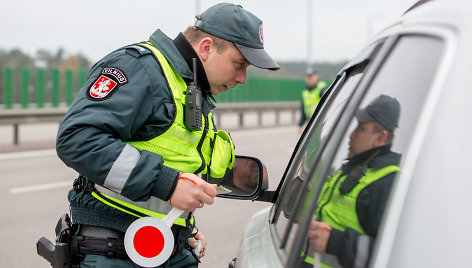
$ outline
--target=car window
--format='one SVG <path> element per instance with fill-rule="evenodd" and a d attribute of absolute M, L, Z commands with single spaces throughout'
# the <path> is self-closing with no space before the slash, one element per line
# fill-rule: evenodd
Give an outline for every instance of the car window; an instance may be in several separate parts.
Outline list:
<path fill-rule="evenodd" d="M 381 44 L 377 44 L 365 50 L 362 54 L 363 61 L 357 60 L 357 64 L 349 67 L 346 71 L 339 76 L 332 88 L 332 93 L 329 97 L 323 104 L 321 111 L 316 119 L 317 123 L 312 122 L 307 128 L 306 134 L 301 143 L 302 145 L 297 152 L 295 159 L 299 159 L 291 165 L 286 177 L 282 190 L 282 197 L 277 199 L 282 201 L 275 206 L 277 207 L 274 218 L 276 228 L 276 232 L 280 240 L 291 240 L 293 236 L 283 239 L 284 235 L 292 234 L 289 230 L 293 222 L 293 213 L 295 212 L 297 201 L 304 193 L 302 186 L 305 181 L 308 177 L 311 169 L 315 162 L 323 143 L 329 138 L 329 134 L 335 125 L 339 116 L 343 110 L 357 85 L 361 79 L 363 72 L 368 67 L 368 62 L 365 56 L 371 56 L 377 52 Z M 287 248 L 287 253 L 291 250 Z"/>
<path fill-rule="evenodd" d="M 308 189 L 303 187 L 303 184 L 307 179 L 313 165 L 321 144 L 328 137 L 326 134 L 328 128 L 334 126 L 335 122 L 346 103 L 356 84 L 359 82 L 361 74 L 357 72 L 357 74 L 347 79 L 339 93 L 330 104 L 328 110 L 331 110 L 321 116 L 321 123 L 317 125 L 317 127 L 310 130 L 313 135 L 305 142 L 307 147 L 303 151 L 302 159 L 298 164 L 293 166 L 295 172 L 291 178 L 291 180 L 286 180 L 285 196 L 280 199 L 284 201 L 280 204 L 280 210 L 283 214 L 283 216 L 279 216 L 276 226 L 280 238 L 282 238 L 290 222 L 296 211 L 298 200 L 302 196 L 306 194 L 302 189 Z M 294 238 L 291 235 L 289 239 Z"/>
<path fill-rule="evenodd" d="M 353 155 L 356 148 L 359 153 L 363 152 L 362 145 L 356 144 L 355 133 L 362 132 L 361 126 L 355 116 L 359 109 L 363 109 L 369 105 L 375 103 L 384 96 L 398 101 L 400 109 L 398 127 L 393 130 L 394 135 L 391 151 L 403 158 L 410 145 L 410 138 L 413 134 L 418 124 L 418 119 L 440 62 L 443 48 L 443 44 L 441 39 L 429 36 L 413 35 L 405 35 L 399 37 L 386 59 L 367 87 L 365 92 L 356 91 L 340 117 L 338 125 L 321 154 L 320 159 L 311 167 L 314 171 L 310 173 L 310 181 L 306 196 L 297 207 L 301 209 L 297 216 L 297 228 L 291 228 L 289 237 L 293 237 L 287 247 L 291 249 L 293 253 L 291 260 L 297 260 L 289 265 L 297 266 L 306 259 L 302 256 L 313 256 L 314 254 L 307 242 L 307 231 L 310 220 L 315 218 L 324 205 L 334 195 L 322 194 L 319 200 L 319 192 L 332 193 L 334 188 L 341 187 L 342 183 L 326 184 L 322 190 L 315 188 L 320 180 L 337 180 L 342 176 L 340 172 L 348 169 L 347 157 Z M 364 217 L 355 219 L 359 232 L 368 232 L 364 228 L 370 232 L 376 233 L 382 214 L 372 212 L 384 211 L 377 208 L 373 209 L 373 204 L 362 207 Z M 342 222 L 350 221 L 339 216 L 336 221 Z M 384 203 L 378 203 L 374 205 L 383 208 Z M 333 259 L 333 255 L 324 255 L 329 259 Z M 393 181 L 398 172 L 391 177 Z M 363 170 L 363 175 L 370 171 Z M 367 162 L 368 160 L 357 158 Z M 399 167 L 401 173 L 401 161 Z M 356 210 L 361 208 L 355 207 Z"/>

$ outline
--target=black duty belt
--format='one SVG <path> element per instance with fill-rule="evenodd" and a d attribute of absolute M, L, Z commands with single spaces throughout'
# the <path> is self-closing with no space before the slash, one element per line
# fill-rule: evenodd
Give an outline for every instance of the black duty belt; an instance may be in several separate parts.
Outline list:
<path fill-rule="evenodd" d="M 71 255 L 77 257 L 81 260 L 88 254 L 100 255 L 115 258 L 129 259 L 124 247 L 124 237 L 125 233 L 112 229 L 103 227 L 84 225 L 80 225 L 79 234 L 71 237 L 70 244 Z M 175 255 L 182 250 L 177 248 L 177 243 L 175 243 L 171 257 Z M 186 242 L 186 248 L 193 253 L 192 249 Z M 198 262 L 200 262 L 198 256 L 194 255 Z"/>
<path fill-rule="evenodd" d="M 114 258 L 128 258 L 124 246 L 124 233 L 109 228 L 81 225 L 79 235 L 73 236 L 71 240 L 71 248 L 72 254 L 76 254 L 78 256 L 83 256 L 87 254 L 101 255 Z"/>

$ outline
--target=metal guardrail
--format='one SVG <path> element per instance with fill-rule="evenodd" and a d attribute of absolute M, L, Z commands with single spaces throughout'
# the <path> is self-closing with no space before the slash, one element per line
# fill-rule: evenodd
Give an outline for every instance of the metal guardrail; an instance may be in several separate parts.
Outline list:
<path fill-rule="evenodd" d="M 217 123 L 217 125 L 222 126 L 222 115 L 227 114 L 238 114 L 238 125 L 240 128 L 244 128 L 244 118 L 247 113 L 257 113 L 257 126 L 262 126 L 262 115 L 266 112 L 275 112 L 275 124 L 280 125 L 280 113 L 284 111 L 288 111 L 292 113 L 291 123 L 295 123 L 296 116 L 299 112 L 300 106 L 300 102 L 249 102 L 247 103 L 219 103 L 215 109 L 214 113 Z M 21 108 L 5 109 L 0 109 L 0 125 L 13 125 L 13 144 L 19 144 L 19 125 L 24 124 L 54 122 L 60 123 L 68 109 L 67 106 L 54 108 L 50 107 L 40 108 L 29 108 L 25 109 Z"/>
<path fill-rule="evenodd" d="M 221 119 L 222 120 L 220 115 L 229 113 L 238 114 L 238 126 L 243 129 L 244 125 L 244 114 L 252 112 L 256 112 L 258 117 L 257 122 L 257 126 L 262 126 L 262 116 L 264 112 L 272 111 L 275 112 L 275 124 L 278 125 L 280 124 L 280 113 L 283 111 L 290 111 L 292 114 L 291 122 L 294 123 L 296 119 L 296 114 L 299 113 L 300 107 L 300 102 L 295 102 L 258 102 L 236 103 L 222 103 L 218 104 L 214 111 L 215 116 L 217 121 L 217 127 L 222 125 Z"/>
<path fill-rule="evenodd" d="M 68 109 L 68 107 L 61 107 L 57 108 L 33 108 L 23 109 L 19 108 L 11 109 L 0 109 L 0 125 L 13 125 L 13 144 L 19 144 L 19 125 L 23 124 L 38 123 L 52 122 L 56 122 L 60 123 Z"/>

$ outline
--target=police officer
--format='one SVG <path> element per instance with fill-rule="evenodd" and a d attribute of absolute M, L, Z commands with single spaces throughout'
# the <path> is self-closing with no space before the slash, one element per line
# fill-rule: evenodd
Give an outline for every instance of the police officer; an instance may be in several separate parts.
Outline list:
<path fill-rule="evenodd" d="M 370 255 L 384 209 L 395 175 L 399 169 L 400 155 L 390 150 L 393 138 L 394 129 L 398 126 L 400 111 L 400 103 L 395 99 L 385 95 L 381 95 L 365 108 L 360 110 L 356 115 L 358 126 L 350 135 L 348 160 L 334 176 L 328 178 L 323 187 L 316 211 L 317 221 L 312 221 L 310 227 L 308 235 L 311 247 L 315 252 L 326 253 L 321 256 L 321 262 L 328 267 L 367 267 Z"/>
<path fill-rule="evenodd" d="M 305 78 L 306 86 L 303 90 L 301 96 L 301 116 L 298 125 L 298 131 L 299 135 L 302 132 L 304 123 L 311 118 L 315 110 L 317 105 L 325 91 L 326 87 L 327 87 L 327 83 L 323 81 L 319 81 L 319 76 L 313 68 L 308 68 L 306 71 Z"/>
<path fill-rule="evenodd" d="M 227 146 L 222 150 L 214 150 L 215 146 L 233 145 L 229 137 L 216 129 L 212 116 L 212 96 L 246 82 L 246 68 L 251 65 L 264 69 L 277 70 L 280 66 L 264 51 L 262 21 L 239 5 L 221 3 L 211 7 L 197 17 L 196 23 L 172 40 L 160 30 L 156 30 L 147 42 L 134 44 L 118 49 L 104 57 L 91 68 L 87 81 L 72 104 L 59 129 L 57 139 L 57 154 L 65 163 L 80 174 L 68 196 L 72 220 L 77 229 L 71 243 L 73 257 L 78 257 L 81 267 L 135 267 L 123 251 L 123 236 L 129 225 L 140 216 L 164 217 L 173 206 L 187 212 L 177 220 L 172 229 L 176 241 L 172 256 L 163 267 L 197 267 L 200 258 L 204 255 L 206 242 L 200 232 L 192 239 L 194 220 L 191 212 L 205 204 L 212 204 L 217 193 L 216 186 L 208 183 L 196 174 L 212 173 L 213 177 L 222 175 L 218 167 L 231 168 L 234 158 L 234 146 Z M 196 244 L 195 238 L 204 242 L 200 254 L 192 254 L 192 249 Z M 193 107 L 188 107 L 189 97 L 193 97 Z M 191 126 L 185 123 L 190 119 L 194 120 Z"/>

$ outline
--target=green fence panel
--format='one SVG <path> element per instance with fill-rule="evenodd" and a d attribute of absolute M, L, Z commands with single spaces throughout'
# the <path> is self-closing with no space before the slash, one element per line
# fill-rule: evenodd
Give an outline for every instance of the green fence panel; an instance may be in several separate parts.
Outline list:
<path fill-rule="evenodd" d="M 51 103 L 52 107 L 59 107 L 60 96 L 59 89 L 59 70 L 56 68 L 52 69 L 51 70 Z"/>
<path fill-rule="evenodd" d="M 22 68 L 21 71 L 21 84 L 20 89 L 21 87 L 20 96 L 21 104 L 21 108 L 28 108 L 29 104 L 29 97 L 30 77 L 30 69 L 26 68 Z"/>
<path fill-rule="evenodd" d="M 82 69 L 80 71 L 79 69 L 78 78 L 78 86 L 77 91 L 81 91 L 80 90 L 84 85 L 86 81 L 87 77 L 87 71 Z"/>
<path fill-rule="evenodd" d="M 249 77 L 246 84 L 239 84 L 236 88 L 223 92 L 214 98 L 219 102 L 258 102 L 281 101 L 296 101 L 300 100 L 300 94 L 305 85 L 304 79 L 265 78 L 253 77 Z"/>
<path fill-rule="evenodd" d="M 12 68 L 10 67 L 5 67 L 3 71 L 3 94 L 4 108 L 7 109 L 11 109 L 13 106 L 13 89 L 14 73 Z"/>
<path fill-rule="evenodd" d="M 37 83 L 36 84 L 36 104 L 38 108 L 43 108 L 45 104 L 45 88 L 46 74 L 45 69 L 41 68 L 38 68 L 36 74 Z"/>
<path fill-rule="evenodd" d="M 74 89 L 73 78 L 73 74 L 72 70 L 66 70 L 65 73 L 66 100 L 67 107 L 68 106 L 70 106 L 72 104 L 74 96 L 75 96 Z"/>
<path fill-rule="evenodd" d="M 295 79 L 260 77 L 248 77 L 246 84 L 239 84 L 236 88 L 225 91 L 215 97 L 216 103 L 245 102 L 272 102 L 299 101 L 301 97 L 301 92 L 305 86 L 305 81 L 302 79 Z M 67 106 L 71 105 L 76 94 L 85 84 L 87 77 L 87 71 L 82 69 L 77 71 L 69 69 L 65 70 L 63 78 L 58 68 L 50 69 L 50 80 L 47 81 L 46 70 L 42 68 L 38 68 L 36 72 L 36 82 L 35 91 L 36 106 L 40 108 L 46 106 L 47 101 L 50 101 L 52 107 L 59 107 L 60 103 L 65 101 Z M 3 73 L 3 104 L 5 108 L 12 108 L 15 101 L 15 71 L 11 68 L 4 68 Z M 29 106 L 30 96 L 30 70 L 26 68 L 22 68 L 20 75 L 20 95 L 21 107 L 26 108 Z M 50 91 L 50 100 L 46 100 L 46 94 Z M 50 89 L 46 89 L 46 85 L 50 85 Z"/>

